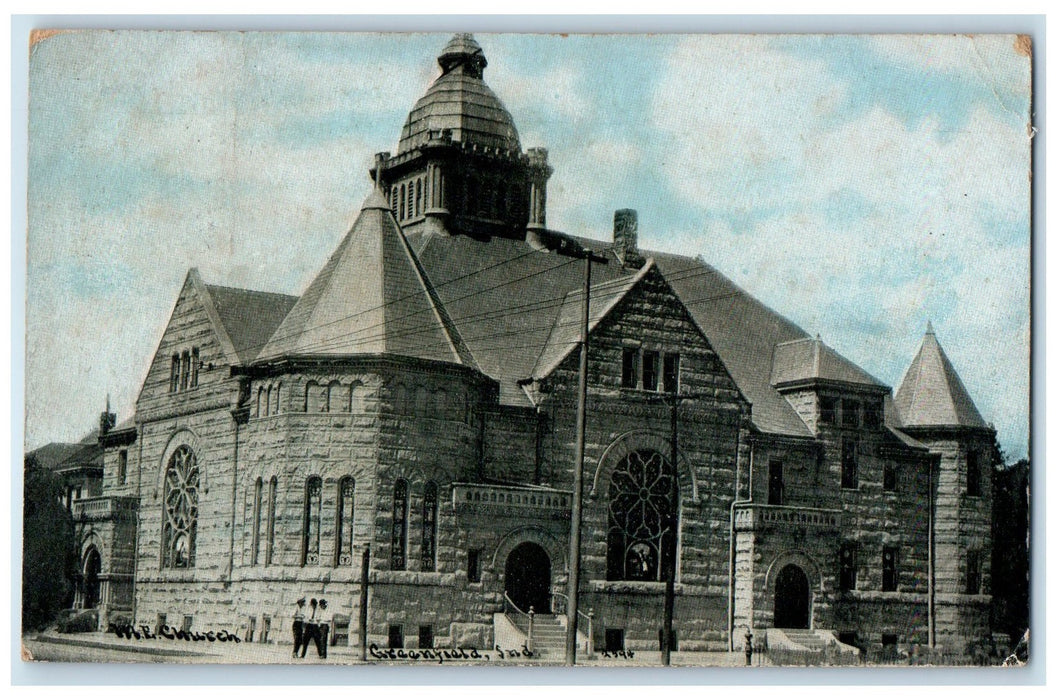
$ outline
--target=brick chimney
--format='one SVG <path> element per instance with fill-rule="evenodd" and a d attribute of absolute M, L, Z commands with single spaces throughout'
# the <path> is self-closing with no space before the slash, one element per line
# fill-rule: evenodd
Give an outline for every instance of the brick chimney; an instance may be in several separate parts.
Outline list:
<path fill-rule="evenodd" d="M 640 269 L 646 260 L 638 253 L 638 228 L 637 211 L 633 209 L 619 209 L 614 212 L 613 250 L 624 268 Z"/>

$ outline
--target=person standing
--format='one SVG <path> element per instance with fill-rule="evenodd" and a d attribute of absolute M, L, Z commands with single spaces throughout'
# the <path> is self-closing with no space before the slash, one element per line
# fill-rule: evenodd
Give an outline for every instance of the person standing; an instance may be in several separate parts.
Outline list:
<path fill-rule="evenodd" d="M 318 602 L 314 597 L 309 604 L 311 610 L 309 619 L 305 624 L 303 640 L 301 648 L 301 658 L 305 657 L 310 642 L 315 640 L 318 636 L 319 632 L 319 628 L 316 622 L 316 618 Z"/>
<path fill-rule="evenodd" d="M 330 626 L 326 620 L 327 601 L 324 599 L 319 599 L 319 611 L 320 621 L 316 638 L 317 655 L 323 659 L 327 659 L 327 654 L 329 631 Z"/>
<path fill-rule="evenodd" d="M 294 640 L 293 658 L 297 658 L 299 652 L 305 643 L 304 634 L 304 608 L 306 599 L 302 596 L 296 603 L 293 619 L 293 625 L 292 629 Z"/>

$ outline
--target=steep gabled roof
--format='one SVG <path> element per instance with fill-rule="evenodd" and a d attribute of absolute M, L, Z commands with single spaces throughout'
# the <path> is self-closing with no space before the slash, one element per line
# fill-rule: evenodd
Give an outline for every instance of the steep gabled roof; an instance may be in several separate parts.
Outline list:
<path fill-rule="evenodd" d="M 919 351 L 910 365 L 896 393 L 895 403 L 902 425 L 907 428 L 934 427 L 957 427 L 988 428 L 956 371 L 937 340 L 931 323 L 929 323 Z"/>
<path fill-rule="evenodd" d="M 284 356 L 372 354 L 391 354 L 477 366 L 446 313 L 433 287 L 379 192 L 375 191 L 367 198 L 355 223 L 319 273 L 283 320 L 256 359 L 267 360 Z"/>
<path fill-rule="evenodd" d="M 857 385 L 888 390 L 887 386 L 839 354 L 816 337 L 799 339 L 777 344 L 774 351 L 774 359 L 771 380 L 776 387 L 804 382 L 818 381 Z"/>
<path fill-rule="evenodd" d="M 241 362 L 245 363 L 253 360 L 297 301 L 298 297 L 288 295 L 213 285 L 205 285 L 220 321 L 231 340 L 234 351 Z"/>
<path fill-rule="evenodd" d="M 526 241 L 501 238 L 479 240 L 465 236 L 446 237 L 411 234 L 410 239 L 439 294 L 484 373 L 500 381 L 500 400 L 506 404 L 529 405 L 529 400 L 516 381 L 530 376 L 549 341 L 559 309 L 568 303 L 566 295 L 582 286 L 582 265 L 577 261 L 533 250 Z M 761 431 L 807 437 L 812 434 L 801 418 L 770 383 L 774 346 L 781 342 L 808 337 L 807 333 L 742 290 L 710 265 L 691 257 L 640 250 L 642 255 L 651 258 L 710 342 L 740 390 L 752 404 L 753 421 Z M 571 236 L 583 246 L 607 257 L 609 264 L 593 266 L 592 277 L 597 285 L 627 278 L 629 274 L 605 242 Z"/>
<path fill-rule="evenodd" d="M 535 378 L 542 378 L 551 373 L 579 344 L 583 297 L 582 289 L 577 289 L 566 294 L 555 318 L 553 327 L 530 375 Z M 646 274 L 655 268 L 652 259 L 636 274 L 592 285 L 590 289 L 590 303 L 588 323 L 588 333 L 592 332 L 598 324 Z"/>

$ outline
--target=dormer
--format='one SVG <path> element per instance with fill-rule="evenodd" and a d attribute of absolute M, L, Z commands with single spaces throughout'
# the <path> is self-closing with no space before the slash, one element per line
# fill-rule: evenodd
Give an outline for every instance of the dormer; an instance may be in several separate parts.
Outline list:
<path fill-rule="evenodd" d="M 786 399 L 815 434 L 826 429 L 865 431 L 879 430 L 885 425 L 884 410 L 885 397 L 891 393 L 891 389 L 839 354 L 816 337 L 799 339 L 775 345 L 772 367 L 771 383 Z"/>

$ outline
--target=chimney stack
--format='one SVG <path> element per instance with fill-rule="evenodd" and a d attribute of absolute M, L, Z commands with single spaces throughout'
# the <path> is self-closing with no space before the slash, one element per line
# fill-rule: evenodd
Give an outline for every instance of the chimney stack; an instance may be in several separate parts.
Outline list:
<path fill-rule="evenodd" d="M 633 209 L 619 209 L 614 212 L 613 249 L 622 266 L 637 269 L 641 268 L 645 261 L 638 251 L 638 228 L 637 211 Z"/>

